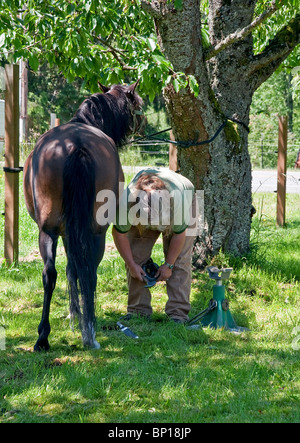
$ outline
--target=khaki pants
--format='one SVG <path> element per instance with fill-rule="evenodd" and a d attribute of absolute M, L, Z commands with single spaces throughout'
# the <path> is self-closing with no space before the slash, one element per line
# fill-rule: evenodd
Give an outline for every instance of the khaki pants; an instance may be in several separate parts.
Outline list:
<path fill-rule="evenodd" d="M 171 318 L 187 321 L 190 310 L 191 272 L 191 261 L 194 238 L 193 236 L 187 236 L 184 247 L 177 260 L 170 279 L 166 282 L 168 299 L 165 309 L 166 314 Z M 127 233 L 135 262 L 142 266 L 148 261 L 151 256 L 153 247 L 161 233 L 159 231 L 147 230 L 141 235 L 135 226 Z M 148 288 L 144 288 L 145 284 L 136 279 L 132 278 L 127 267 L 127 275 L 129 292 L 127 313 L 137 313 L 144 316 L 152 315 L 151 298 L 151 293 Z M 165 256 L 166 256 L 172 236 L 167 236 L 163 235 L 163 243 Z"/>

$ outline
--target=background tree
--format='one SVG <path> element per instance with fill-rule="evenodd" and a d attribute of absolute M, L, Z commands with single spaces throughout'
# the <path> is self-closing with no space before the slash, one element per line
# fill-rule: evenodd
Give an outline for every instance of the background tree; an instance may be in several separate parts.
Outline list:
<path fill-rule="evenodd" d="M 56 0 L 47 1 L 28 0 L 24 9 L 19 6 L 24 4 L 15 0 L 0 1 L 3 8 L 0 17 L 0 43 L 7 51 L 2 53 L 3 61 L 17 61 L 20 56 L 27 57 L 32 68 L 37 69 L 41 60 L 46 59 L 53 65 L 57 65 L 71 83 L 76 77 L 82 77 L 92 90 L 96 90 L 97 81 L 112 83 L 122 81 L 126 74 L 141 78 L 141 90 L 152 98 L 164 87 L 164 95 L 176 140 L 197 142 L 209 139 L 224 122 L 227 116 L 236 118 L 245 125 L 229 122 L 212 144 L 178 149 L 178 159 L 181 172 L 192 180 L 196 188 L 205 190 L 205 230 L 202 237 L 198 239 L 196 254 L 200 265 L 209 253 L 217 253 L 221 248 L 240 255 L 249 249 L 251 198 L 251 165 L 248 150 L 248 133 L 245 126 L 249 123 L 249 115 L 253 94 L 292 53 L 300 41 L 300 27 L 299 2 L 295 0 L 208 0 L 152 0 L 88 0 L 83 2 Z"/>
<path fill-rule="evenodd" d="M 65 78 L 54 65 L 50 70 L 48 64 L 45 63 L 39 66 L 37 72 L 29 70 L 28 80 L 29 94 L 29 126 L 30 136 L 34 139 L 49 129 L 50 117 L 50 113 L 55 113 L 60 119 L 63 124 L 69 121 L 74 115 L 79 106 L 89 93 L 88 91 L 81 88 L 82 83 L 79 79 L 75 79 L 73 83 L 68 83 Z"/>

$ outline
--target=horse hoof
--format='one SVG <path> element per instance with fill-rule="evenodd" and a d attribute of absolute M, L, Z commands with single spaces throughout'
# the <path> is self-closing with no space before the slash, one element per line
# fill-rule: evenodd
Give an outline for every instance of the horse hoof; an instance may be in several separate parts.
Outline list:
<path fill-rule="evenodd" d="M 48 340 L 38 341 L 40 340 L 38 340 L 34 347 L 34 352 L 39 352 L 46 351 L 46 352 L 50 350 L 50 346 Z"/>
<path fill-rule="evenodd" d="M 97 350 L 98 350 L 102 347 L 101 346 L 95 339 L 92 347 L 92 349 Z"/>
<path fill-rule="evenodd" d="M 88 342 L 90 343 L 83 343 L 83 345 L 86 350 L 98 350 L 102 347 L 101 346 L 95 339 L 92 343 Z"/>
<path fill-rule="evenodd" d="M 96 334 L 94 328 L 94 326 L 92 326 L 89 324 L 87 328 L 82 331 L 82 339 L 83 345 L 85 348 L 99 350 L 101 346 L 100 345 L 97 341 L 96 338 Z"/>

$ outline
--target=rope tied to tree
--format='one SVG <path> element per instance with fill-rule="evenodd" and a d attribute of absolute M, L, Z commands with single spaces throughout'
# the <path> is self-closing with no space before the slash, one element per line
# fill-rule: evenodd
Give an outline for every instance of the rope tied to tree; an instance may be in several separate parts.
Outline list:
<path fill-rule="evenodd" d="M 173 128 L 168 128 L 164 130 L 151 134 L 144 136 L 126 143 L 126 145 L 134 143 L 142 145 L 147 140 L 155 142 L 161 142 L 173 144 L 183 149 L 187 149 L 193 146 L 201 146 L 209 144 L 213 142 L 219 135 L 226 126 L 229 121 L 242 125 L 249 134 L 250 130 L 248 125 L 241 121 L 232 117 L 227 117 L 227 115 L 225 120 L 217 130 L 213 136 L 207 140 L 198 142 L 199 141 L 178 141 L 155 137 L 171 130 Z"/>

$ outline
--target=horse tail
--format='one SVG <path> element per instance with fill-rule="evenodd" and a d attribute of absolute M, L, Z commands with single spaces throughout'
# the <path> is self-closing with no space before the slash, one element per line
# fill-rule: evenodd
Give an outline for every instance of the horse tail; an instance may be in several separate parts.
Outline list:
<path fill-rule="evenodd" d="M 84 345 L 95 347 L 97 342 L 95 340 L 95 312 L 94 303 L 97 277 L 95 264 L 93 258 L 94 237 L 93 232 L 93 216 L 95 197 L 96 192 L 95 187 L 95 165 L 89 151 L 84 146 L 73 150 L 66 160 L 63 172 L 63 207 L 65 230 L 65 241 L 68 263 L 67 271 L 69 283 L 70 303 L 70 310 L 71 318 L 77 313 L 80 320 L 82 331 L 82 336 Z M 77 280 L 79 283 L 83 308 L 83 318 L 81 315 L 81 311 L 79 302 Z"/>

